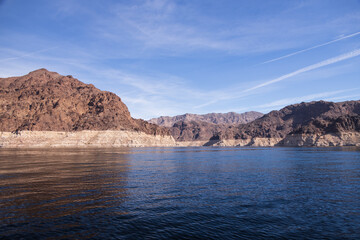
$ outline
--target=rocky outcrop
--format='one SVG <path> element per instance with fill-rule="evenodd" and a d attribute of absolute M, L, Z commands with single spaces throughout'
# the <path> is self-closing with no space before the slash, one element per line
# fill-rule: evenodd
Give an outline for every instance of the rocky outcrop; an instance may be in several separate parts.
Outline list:
<path fill-rule="evenodd" d="M 194 114 L 189 114 L 189 113 L 172 117 L 166 116 L 162 116 L 158 118 L 149 119 L 148 122 L 156 124 L 160 126 L 171 127 L 176 123 L 181 122 L 202 122 L 216 124 L 227 124 L 231 125 L 238 124 L 243 124 L 248 123 L 254 120 L 263 116 L 260 112 L 251 111 L 249 112 L 241 113 L 241 114 L 233 112 L 225 113 L 211 113 L 202 115 Z"/>
<path fill-rule="evenodd" d="M 138 131 L 153 135 L 169 135 L 169 130 L 147 122 L 140 119 L 133 119 L 130 115 L 128 109 L 118 96 L 113 93 L 99 90 L 92 85 L 83 83 L 69 75 L 65 76 L 43 69 L 39 69 L 21 77 L 0 78 L 0 131 L 15 132 L 28 130 L 33 131 L 65 131 L 98 130 L 123 130 Z"/>

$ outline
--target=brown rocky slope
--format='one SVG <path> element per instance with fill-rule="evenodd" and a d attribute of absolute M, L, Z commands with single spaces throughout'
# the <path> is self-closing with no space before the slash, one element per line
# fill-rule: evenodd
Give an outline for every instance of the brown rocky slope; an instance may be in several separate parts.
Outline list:
<path fill-rule="evenodd" d="M 66 132 L 70 131 L 91 130 L 125 130 L 138 131 L 153 135 L 169 135 L 169 130 L 147 122 L 140 119 L 135 119 L 131 117 L 127 107 L 118 96 L 113 93 L 99 90 L 92 85 L 83 83 L 69 75 L 65 76 L 44 69 L 40 69 L 20 77 L 0 78 L 0 132 L 15 132 L 27 130 L 34 131 L 62 131 Z"/>

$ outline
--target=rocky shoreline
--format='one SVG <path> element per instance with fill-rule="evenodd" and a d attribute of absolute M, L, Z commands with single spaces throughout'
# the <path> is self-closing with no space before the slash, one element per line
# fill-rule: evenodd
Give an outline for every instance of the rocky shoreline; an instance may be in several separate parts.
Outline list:
<path fill-rule="evenodd" d="M 323 147 L 342 146 L 360 146 L 360 132 L 340 132 L 342 133 L 324 134 L 326 135 L 318 134 L 296 134 L 287 136 L 286 138 L 282 140 L 281 145 L 286 146 L 292 146 L 296 147 L 309 146 Z"/>
<path fill-rule="evenodd" d="M 232 147 L 230 146 L 239 147 L 249 146 L 254 147 L 272 147 L 276 146 L 293 147 L 322 147 L 345 146 L 355 146 L 360 147 L 360 132 L 342 132 L 344 133 L 332 134 L 327 134 L 323 135 L 319 134 L 296 134 L 287 136 L 284 138 L 265 138 L 257 137 L 249 139 L 226 139 L 222 140 L 200 141 L 189 141 L 177 142 L 177 145 L 186 147 L 189 146 L 209 146 Z"/>
<path fill-rule="evenodd" d="M 7 132 L 0 132 L 0 148 L 76 148 L 99 147 L 169 147 L 175 145 L 175 141 L 172 136 L 151 135 L 141 132 L 121 130 L 117 131 L 110 130 L 102 131 L 85 130 L 85 131 L 68 132 L 54 131 L 22 131 L 17 133 Z"/>
<path fill-rule="evenodd" d="M 242 147 L 246 146 L 255 147 L 272 147 L 276 146 L 293 147 L 322 147 L 345 146 L 355 146 L 360 147 L 360 132 L 349 132 L 334 134 L 298 134 L 290 135 L 284 138 L 263 138 L 241 139 L 216 140 L 204 141 L 175 141 L 172 136 L 149 135 L 142 132 L 130 131 L 114 131 L 110 130 L 104 131 L 97 131 L 87 130 L 85 131 L 68 132 L 50 131 L 22 131 L 17 133 L 5 132 L 0 132 L 0 148 L 79 148 L 102 147 L 110 147 L 114 148 L 119 147 L 197 147 L 201 146 L 218 147 Z"/>

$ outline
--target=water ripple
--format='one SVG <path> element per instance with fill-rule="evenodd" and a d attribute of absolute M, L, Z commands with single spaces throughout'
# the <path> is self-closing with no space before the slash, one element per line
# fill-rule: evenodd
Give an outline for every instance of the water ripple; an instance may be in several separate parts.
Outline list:
<path fill-rule="evenodd" d="M 0 150 L 0 238 L 11 239 L 255 239 L 322 239 L 327 238 L 360 239 L 360 153 L 358 148 L 152 148 L 131 149 L 127 147 L 118 149 L 58 149 Z"/>

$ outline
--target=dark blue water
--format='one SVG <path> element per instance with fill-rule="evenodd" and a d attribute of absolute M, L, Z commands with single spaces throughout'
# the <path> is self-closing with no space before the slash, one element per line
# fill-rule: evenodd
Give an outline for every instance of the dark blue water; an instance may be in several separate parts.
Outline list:
<path fill-rule="evenodd" d="M 125 149 L 9 150 L 0 149 L 0 238 L 9 239 L 326 239 L 360 239 L 360 150 L 355 148 L 201 148 Z"/>

